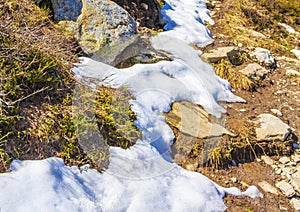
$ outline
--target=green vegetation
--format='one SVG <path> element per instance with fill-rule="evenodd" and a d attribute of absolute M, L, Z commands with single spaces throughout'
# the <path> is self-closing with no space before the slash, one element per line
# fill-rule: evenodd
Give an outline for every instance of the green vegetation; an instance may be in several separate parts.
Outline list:
<path fill-rule="evenodd" d="M 100 163 L 94 163 L 96 157 L 106 160 L 105 156 L 92 157 L 85 152 L 78 141 L 74 121 L 83 119 L 74 119 L 72 111 L 73 91 L 75 82 L 70 71 L 74 62 L 78 62 L 77 56 L 80 51 L 74 38 L 64 29 L 53 23 L 49 17 L 50 11 L 38 8 L 31 0 L 0 0 L 0 121 L 0 172 L 7 171 L 10 163 L 14 159 L 41 159 L 53 156 L 58 156 L 63 158 L 66 164 L 73 165 L 80 165 L 88 163 L 93 167 Z M 109 144 L 121 146 L 126 148 L 133 144 L 135 139 L 141 135 L 134 127 L 133 122 L 135 118 L 128 102 L 131 97 L 128 91 L 123 99 L 108 100 L 116 97 L 112 92 L 101 89 L 97 98 L 99 125 L 102 133 L 107 132 L 107 139 Z M 125 110 L 129 117 L 128 121 L 122 125 L 113 125 L 110 113 L 120 115 Z M 120 106 L 123 110 L 118 113 L 109 107 L 109 103 Z M 116 130 L 116 135 L 108 130 Z M 103 167 L 95 167 L 99 169 Z"/>
<path fill-rule="evenodd" d="M 70 35 L 63 33 L 63 30 L 54 24 L 49 18 L 49 12 L 39 8 L 32 2 L 28 0 L 20 1 L 10 0 L 8 1 L 0 0 L 0 77 L 1 81 L 0 88 L 0 99 L 1 103 L 0 118 L 0 171 L 6 171 L 10 161 L 15 158 L 22 159 L 40 159 L 52 156 L 61 156 L 68 161 L 76 159 L 83 160 L 84 156 L 79 153 L 71 120 L 71 90 L 74 83 L 70 69 L 73 63 L 77 61 L 77 57 L 74 53 L 77 47 L 75 41 Z"/>
<path fill-rule="evenodd" d="M 118 146 L 123 148 L 127 148 L 133 145 L 137 139 L 141 138 L 141 133 L 134 124 L 136 117 L 134 113 L 130 107 L 129 100 L 133 98 L 132 94 L 125 88 L 116 90 L 110 88 L 100 87 L 97 94 L 96 99 L 96 115 L 99 128 L 100 132 L 104 137 L 108 145 L 113 146 Z"/>

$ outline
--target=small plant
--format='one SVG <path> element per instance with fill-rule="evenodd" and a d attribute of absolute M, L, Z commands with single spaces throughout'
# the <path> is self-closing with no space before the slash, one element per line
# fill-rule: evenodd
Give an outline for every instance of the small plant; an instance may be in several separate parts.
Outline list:
<path fill-rule="evenodd" d="M 135 143 L 137 139 L 141 138 L 141 133 L 134 124 L 136 118 L 134 112 L 131 110 L 129 100 L 133 99 L 132 95 L 127 89 L 123 88 L 117 90 L 109 88 L 100 87 L 96 97 L 96 115 L 99 128 L 100 131 L 110 146 L 119 146 L 123 148 L 127 148 L 131 146 Z"/>
<path fill-rule="evenodd" d="M 231 64 L 228 60 L 224 60 L 224 59 L 218 64 L 214 65 L 215 71 L 217 75 L 224 79 L 228 80 L 233 88 L 237 89 L 241 89 L 249 91 L 253 90 L 255 86 L 254 82 L 249 79 L 248 77 L 241 73 L 233 69 Z"/>

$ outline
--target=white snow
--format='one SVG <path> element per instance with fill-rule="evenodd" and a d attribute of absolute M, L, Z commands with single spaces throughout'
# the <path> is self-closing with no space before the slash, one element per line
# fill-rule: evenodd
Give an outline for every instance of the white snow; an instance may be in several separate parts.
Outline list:
<path fill-rule="evenodd" d="M 299 34 L 299 32 L 298 32 L 292 27 L 291 26 L 284 23 L 282 23 L 278 22 L 278 24 L 284 27 L 289 33 L 294 34 Z"/>
<path fill-rule="evenodd" d="M 294 49 L 290 51 L 295 54 L 295 55 L 300 61 L 300 50 Z"/>
<path fill-rule="evenodd" d="M 153 47 L 170 53 L 172 61 L 162 61 L 155 64 L 138 64 L 126 69 L 117 69 L 108 65 L 84 57 L 73 71 L 80 78 L 87 77 L 97 79 L 100 84 L 115 87 L 126 86 L 131 90 L 136 99 L 131 101 L 133 110 L 137 116 L 136 126 L 143 131 L 143 138 L 137 141 L 135 145 L 126 150 L 116 147 L 110 147 L 110 163 L 108 169 L 101 174 L 86 167 L 80 170 L 75 167 L 68 167 L 64 165 L 61 159 L 54 158 L 38 161 L 14 161 L 11 165 L 12 172 L 0 175 L 0 211 L 224 211 L 226 207 L 222 199 L 227 192 L 236 195 L 247 195 L 251 197 L 262 197 L 261 193 L 252 185 L 244 194 L 236 188 L 223 188 L 201 174 L 188 171 L 173 163 L 170 153 L 170 149 L 174 136 L 172 130 L 166 123 L 162 113 L 170 110 L 170 105 L 175 101 L 186 100 L 203 106 L 205 110 L 217 117 L 226 110 L 218 104 L 218 101 L 244 101 L 232 93 L 228 82 L 216 76 L 211 66 L 203 62 L 199 57 L 200 52 L 192 48 L 188 43 L 194 43 L 200 46 L 211 42 L 211 38 L 207 29 L 203 23 L 205 19 L 212 23 L 204 3 L 199 0 L 167 0 L 163 11 L 164 17 L 168 22 L 167 28 L 169 31 L 161 33 L 152 39 Z"/>
<path fill-rule="evenodd" d="M 218 186 L 207 178 L 197 173 L 187 171 L 177 166 L 166 174 L 142 180 L 135 180 L 118 177 L 105 173 L 101 174 L 94 170 L 90 169 L 82 172 L 76 167 L 66 167 L 61 159 L 57 158 L 48 158 L 48 159 L 37 161 L 21 161 L 15 160 L 11 165 L 12 172 L 0 175 L 0 211 L 7 211 L 21 212 L 28 211 L 81 211 L 96 212 L 103 211 L 107 212 L 124 211 L 143 211 L 147 212 L 158 211 L 225 211 L 225 207 L 222 198 L 226 192 L 238 195 L 244 195 L 237 188 L 225 189 Z M 255 187 L 250 187 L 244 194 L 257 196 L 259 193 Z"/>
<path fill-rule="evenodd" d="M 161 33 L 172 37 L 177 38 L 188 43 L 193 43 L 201 47 L 209 44 L 212 42 L 212 38 L 208 29 L 206 28 L 205 23 L 214 24 L 214 22 L 211 18 L 209 12 L 204 1 L 200 0 L 165 0 L 165 4 L 162 9 L 163 21 L 164 19 L 167 23 L 163 29 L 169 30 Z"/>

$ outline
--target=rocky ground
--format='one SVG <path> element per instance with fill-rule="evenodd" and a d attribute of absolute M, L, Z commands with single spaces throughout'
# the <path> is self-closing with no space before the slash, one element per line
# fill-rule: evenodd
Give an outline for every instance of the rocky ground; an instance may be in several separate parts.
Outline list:
<path fill-rule="evenodd" d="M 257 57 L 238 64 L 233 65 L 234 71 L 239 71 L 251 78 L 257 78 L 261 82 L 251 91 L 246 91 L 242 89 L 236 89 L 235 94 L 245 99 L 247 103 L 241 103 L 225 104 L 227 110 L 225 127 L 233 132 L 237 132 L 240 124 L 247 122 L 254 130 L 258 147 L 262 144 L 259 140 L 264 141 L 262 146 L 263 152 L 259 151 L 251 157 L 244 161 L 237 162 L 235 161 L 224 169 L 218 169 L 210 167 L 192 166 L 185 164 L 185 166 L 197 170 L 223 186 L 235 186 L 243 190 L 250 185 L 256 185 L 264 195 L 264 199 L 252 199 L 245 197 L 238 198 L 230 196 L 225 197 L 225 203 L 228 207 L 228 211 L 287 211 L 300 210 L 300 192 L 299 188 L 300 182 L 300 167 L 299 162 L 300 152 L 297 146 L 298 137 L 300 134 L 300 123 L 299 121 L 300 111 L 299 103 L 300 99 L 298 73 L 292 75 L 290 70 L 300 71 L 299 66 L 299 60 L 291 56 L 288 54 L 276 54 L 275 59 L 276 63 L 276 67 L 265 63 Z M 255 52 L 255 48 L 240 43 L 232 42 L 219 28 L 218 18 L 226 12 L 222 9 L 227 5 L 218 1 L 207 1 L 216 24 L 209 27 L 214 36 L 214 40 L 213 44 L 203 49 L 204 54 L 202 58 L 213 64 L 218 63 L 222 60 L 231 60 L 229 52 L 236 51 L 243 51 L 250 55 Z M 262 115 L 268 117 L 266 122 L 257 122 Z M 292 140 L 292 147 L 290 142 L 290 144 L 279 147 L 288 140 Z M 264 130 L 269 129 L 271 132 L 261 134 L 260 128 Z M 259 139 L 262 134 L 267 137 Z M 274 138 L 280 134 L 284 137 Z M 264 156 L 264 153 L 272 156 Z M 280 133 L 280 129 L 284 130 Z M 248 154 L 246 150 L 244 154 Z M 194 160 L 190 160 L 194 164 Z"/>
<path fill-rule="evenodd" d="M 235 186 L 243 190 L 252 185 L 256 185 L 265 196 L 261 199 L 253 199 L 245 197 L 226 196 L 225 201 L 229 211 L 285 211 L 300 210 L 300 152 L 297 146 L 298 138 L 300 134 L 300 109 L 299 105 L 300 99 L 300 61 L 288 51 L 276 51 L 275 47 L 267 42 L 269 38 L 264 35 L 259 31 L 247 30 L 255 39 L 238 42 L 230 37 L 224 29 L 224 22 L 220 21 L 237 1 L 232 0 L 212 1 L 206 1 L 216 24 L 208 27 L 214 37 L 214 43 L 202 49 L 203 53 L 202 58 L 213 65 L 219 74 L 223 74 L 231 83 L 236 90 L 235 94 L 243 98 L 247 103 L 224 103 L 227 112 L 221 120 L 216 120 L 210 116 L 200 107 L 185 102 L 173 104 L 173 110 L 165 116 L 177 136 L 173 149 L 175 161 L 186 169 L 200 172 L 222 186 L 226 187 Z M 120 13 L 120 8 L 113 5 L 115 17 L 113 22 L 106 22 L 95 29 L 91 30 L 90 24 L 98 26 L 96 20 L 109 20 L 110 15 L 102 12 L 101 8 L 91 10 L 87 1 L 83 1 L 84 9 L 81 18 L 68 26 L 75 31 L 75 35 L 85 54 L 100 59 L 105 56 L 110 64 L 116 65 L 127 60 L 141 52 L 147 56 L 151 53 L 157 56 L 157 52 L 143 53 L 144 47 L 148 43 L 142 45 L 137 35 L 145 30 L 149 34 L 162 27 L 163 23 L 160 19 L 159 5 L 163 1 L 122 1 L 114 0 L 129 12 Z M 189 126 L 201 123 L 201 128 L 198 134 L 188 128 L 177 127 L 182 123 L 182 115 L 191 115 L 192 119 L 186 119 Z M 203 149 L 208 142 L 215 148 L 213 154 L 203 154 Z M 65 152 L 69 158 L 73 150 L 67 146 L 74 143 L 67 139 Z M 250 9 L 246 4 L 247 14 L 255 14 L 251 17 L 253 22 L 262 21 L 254 18 L 256 13 Z M 78 14 L 71 8 L 68 20 L 77 19 Z M 118 51 L 108 51 L 118 41 L 122 41 Z M 60 119 L 51 119 L 46 116 L 45 122 L 58 123 Z M 291 41 L 295 48 L 299 48 L 299 41 L 295 41 L 297 36 Z M 38 113 L 33 110 L 36 117 L 31 122 L 41 119 Z M 109 33 L 103 34 L 103 28 L 110 28 Z M 127 27 L 118 27 L 122 22 L 127 22 Z M 82 6 L 79 0 L 76 9 L 80 11 Z M 22 159 L 22 152 L 18 157 L 12 155 L 10 159 L 18 158 Z M 96 51 L 99 46 L 106 51 Z M 215 129 L 212 134 L 207 134 L 210 129 Z M 262 46 L 259 39 L 266 40 Z M 128 65 L 121 65 L 123 67 L 132 65 L 130 60 Z M 216 139 L 207 138 L 213 134 Z M 166 59 L 163 55 L 159 55 L 161 59 Z M 36 148 L 40 156 L 41 149 Z M 96 36 L 92 31 L 98 31 Z M 291 40 L 281 40 L 287 43 Z M 44 137 L 50 137 L 45 132 Z M 135 48 L 126 48 L 131 45 Z M 241 27 L 233 25 L 232 28 Z M 51 126 L 45 125 L 49 130 Z M 134 59 L 133 63 L 139 62 Z M 154 62 L 160 59 L 155 58 Z"/>

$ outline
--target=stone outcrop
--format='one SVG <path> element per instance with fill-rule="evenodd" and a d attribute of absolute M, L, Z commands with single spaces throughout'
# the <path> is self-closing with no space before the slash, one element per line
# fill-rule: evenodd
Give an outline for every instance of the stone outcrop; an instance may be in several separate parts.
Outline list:
<path fill-rule="evenodd" d="M 58 21 L 65 20 L 71 20 L 76 21 L 79 15 L 81 14 L 82 4 L 81 0 L 51 0 L 54 14 L 54 20 Z"/>
<path fill-rule="evenodd" d="M 77 28 L 75 34 L 83 51 L 94 60 L 100 61 L 112 65 L 117 65 L 116 57 L 130 45 L 137 41 L 135 20 L 131 17 L 129 13 L 115 3 L 108 0 L 83 0 L 83 5 L 82 12 L 77 21 Z"/>
<path fill-rule="evenodd" d="M 35 4 L 42 8 L 44 7 L 49 9 L 51 15 L 55 21 L 61 21 L 63 20 L 68 21 L 73 20 L 71 21 L 76 21 L 78 17 L 81 13 L 82 5 L 82 1 L 80 0 L 34 0 Z"/>

